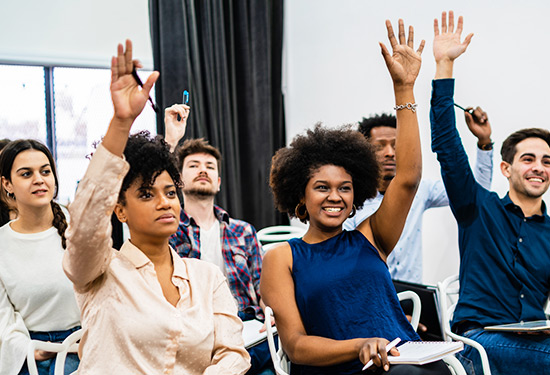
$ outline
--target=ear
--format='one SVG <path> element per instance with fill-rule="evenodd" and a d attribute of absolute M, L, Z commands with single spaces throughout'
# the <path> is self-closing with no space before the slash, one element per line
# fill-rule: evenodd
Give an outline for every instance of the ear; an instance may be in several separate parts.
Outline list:
<path fill-rule="evenodd" d="M 220 191 L 221 183 L 221 177 L 218 177 L 217 191 L 219 192 Z"/>
<path fill-rule="evenodd" d="M 117 203 L 114 209 L 114 212 L 120 222 L 123 223 L 127 221 L 127 219 L 124 206 L 119 203 Z"/>
<path fill-rule="evenodd" d="M 13 192 L 13 188 L 11 183 L 9 180 L 2 176 L 1 178 L 2 186 L 7 193 L 11 193 Z"/>
<path fill-rule="evenodd" d="M 508 179 L 509 179 L 511 175 L 511 170 L 510 172 L 511 166 L 511 164 L 507 162 L 503 161 L 500 163 L 501 173 Z"/>

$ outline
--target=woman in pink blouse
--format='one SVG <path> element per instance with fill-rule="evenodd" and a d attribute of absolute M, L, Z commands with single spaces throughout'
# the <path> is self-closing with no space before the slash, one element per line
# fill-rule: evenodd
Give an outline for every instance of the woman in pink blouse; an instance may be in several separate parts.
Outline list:
<path fill-rule="evenodd" d="M 135 64 L 140 64 L 132 60 L 132 43 L 126 40 L 126 48 L 118 45 L 118 56 L 112 59 L 111 95 L 114 107 L 114 115 L 102 143 L 95 152 L 70 209 L 71 220 L 67 234 L 67 249 L 63 264 L 66 273 L 74 284 L 81 312 L 84 332 L 80 347 L 81 363 L 78 374 L 244 374 L 249 367 L 249 357 L 243 345 L 241 320 L 237 316 L 237 309 L 223 275 L 216 267 L 200 260 L 180 258 L 169 246 L 168 240 L 178 227 L 180 205 L 176 192 L 181 180 L 166 143 L 143 132 L 128 137 L 132 124 L 147 102 L 150 91 L 159 74 L 155 71 L 140 88 L 131 74 Z M 121 222 L 128 223 L 130 238 L 119 251 L 112 249 L 110 217 L 113 210 Z"/>

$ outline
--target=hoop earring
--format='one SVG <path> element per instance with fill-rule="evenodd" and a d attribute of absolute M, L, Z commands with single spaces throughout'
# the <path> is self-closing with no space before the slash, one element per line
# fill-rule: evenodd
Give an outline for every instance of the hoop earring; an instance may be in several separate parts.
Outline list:
<path fill-rule="evenodd" d="M 352 211 L 350 213 L 349 218 L 350 218 L 354 217 L 357 211 L 355 204 L 353 204 Z"/>
<path fill-rule="evenodd" d="M 16 200 L 14 193 L 12 193 L 6 192 L 7 196 L 12 199 L 15 200 Z"/>
<path fill-rule="evenodd" d="M 301 221 L 305 223 L 308 217 L 308 214 L 307 209 L 304 203 L 301 202 L 297 204 L 297 205 L 295 208 L 295 216 Z M 300 212 L 302 208 L 304 209 L 303 212 L 304 213 Z"/>

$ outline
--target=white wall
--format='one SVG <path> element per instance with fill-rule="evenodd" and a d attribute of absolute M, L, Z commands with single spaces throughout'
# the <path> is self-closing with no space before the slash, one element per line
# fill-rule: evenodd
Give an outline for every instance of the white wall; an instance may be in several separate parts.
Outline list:
<path fill-rule="evenodd" d="M 356 0 L 290 0 L 285 2 L 285 104 L 288 139 L 319 121 L 331 126 L 355 122 L 374 113 L 392 112 L 393 100 L 391 80 L 381 57 L 378 40 L 388 45 L 384 20 L 389 19 L 395 24 L 400 17 L 408 24 L 414 25 L 417 42 L 422 38 L 426 40 L 422 69 L 415 89 L 421 130 L 425 178 L 439 178 L 439 166 L 430 149 L 429 116 L 429 102 L 432 78 L 436 72 L 432 51 L 433 19 L 440 16 L 442 10 L 454 9 L 456 15 L 463 15 L 465 20 L 464 36 L 471 32 L 475 34 L 466 54 L 460 57 L 455 66 L 456 85 L 455 101 L 465 106 L 479 105 L 488 111 L 496 148 L 493 187 L 502 196 L 509 188 L 499 169 L 501 143 L 508 134 L 522 127 L 549 127 L 545 109 L 550 105 L 548 64 L 550 52 L 547 47 L 549 3 L 541 1 L 504 1 L 496 2 L 464 0 L 459 2 L 429 0 L 415 2 L 398 0 L 383 2 Z M 456 225 L 448 207 L 428 211 L 424 218 L 424 282 L 434 283 L 458 271 L 458 254 Z M 475 156 L 475 138 L 468 132 L 460 113 L 457 122 L 469 155 Z M 548 192 L 545 198 L 550 202 Z"/>
<path fill-rule="evenodd" d="M 116 45 L 128 38 L 134 42 L 135 57 L 140 59 L 146 69 L 152 69 L 153 64 L 149 25 L 148 0 L 96 0 L 92 1 L 82 0 L 22 0 L 16 1 L 2 0 L 0 4 L 0 13 L 2 17 L 0 24 L 0 63 L 6 63 L 100 67 L 110 67 L 110 57 L 116 53 Z"/>

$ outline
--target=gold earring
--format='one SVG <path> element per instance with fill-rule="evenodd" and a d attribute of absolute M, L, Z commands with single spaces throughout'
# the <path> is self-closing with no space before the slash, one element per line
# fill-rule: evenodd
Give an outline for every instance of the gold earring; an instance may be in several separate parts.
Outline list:
<path fill-rule="evenodd" d="M 308 214 L 307 209 L 304 203 L 303 202 L 299 202 L 295 208 L 295 216 L 301 221 L 305 223 L 308 217 Z M 303 212 L 300 212 L 302 208 L 304 209 Z"/>

